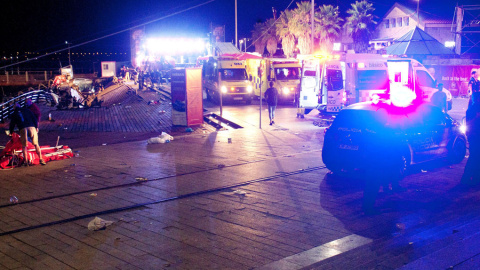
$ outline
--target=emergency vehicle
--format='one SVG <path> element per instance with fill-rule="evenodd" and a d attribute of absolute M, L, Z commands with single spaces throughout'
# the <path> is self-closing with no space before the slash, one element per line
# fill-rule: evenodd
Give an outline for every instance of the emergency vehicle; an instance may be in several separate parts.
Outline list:
<path fill-rule="evenodd" d="M 347 54 L 342 56 L 304 56 L 302 63 L 302 73 L 299 103 L 299 108 L 305 108 L 307 113 L 313 109 L 329 112 L 338 112 L 346 106 L 351 104 L 395 96 L 394 101 L 399 102 L 411 102 L 412 98 L 418 100 L 429 101 L 436 90 L 436 82 L 426 68 L 416 60 L 405 58 L 396 58 L 375 54 Z M 446 94 L 449 109 L 451 109 L 452 101 L 452 94 L 444 88 Z M 402 107 L 407 104 L 397 104 Z"/>
<path fill-rule="evenodd" d="M 300 83 L 300 70 L 301 66 L 299 60 L 295 59 L 277 58 L 266 58 L 262 59 L 247 59 L 247 73 L 252 76 L 253 87 L 255 96 L 260 97 L 260 93 L 264 93 L 269 88 L 269 84 L 272 80 L 274 83 L 274 87 L 279 90 L 279 102 L 290 103 L 296 102 L 296 99 Z"/>
<path fill-rule="evenodd" d="M 308 55 L 304 56 L 299 56 L 302 62 L 302 68 L 300 88 L 298 100 L 298 108 L 304 108 L 307 115 L 312 109 L 317 109 L 321 111 L 332 112 L 338 112 L 345 106 L 346 100 L 346 95 L 344 87 L 344 62 L 340 61 L 338 55 L 332 56 L 317 55 L 315 56 Z"/>
<path fill-rule="evenodd" d="M 206 91 L 207 97 L 215 102 L 220 102 L 220 96 L 222 96 L 222 100 L 240 101 L 244 101 L 248 104 L 251 104 L 253 96 L 252 78 L 247 76 L 246 67 L 246 60 L 239 60 L 232 56 L 225 56 L 212 57 L 208 57 L 208 60 L 203 60 L 203 87 Z"/>

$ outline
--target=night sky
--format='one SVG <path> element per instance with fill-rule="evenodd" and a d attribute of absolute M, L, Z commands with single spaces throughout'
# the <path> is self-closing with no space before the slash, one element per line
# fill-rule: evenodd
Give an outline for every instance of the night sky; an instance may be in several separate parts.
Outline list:
<path fill-rule="evenodd" d="M 2 0 L 2 11 L 0 33 L 0 54 L 4 51 L 52 51 L 58 49 L 65 48 L 65 40 L 77 44 L 125 29 L 205 2 L 208 0 L 177 1 L 155 0 L 56 0 L 42 1 L 20 0 L 10 1 Z M 148 35 L 165 36 L 175 36 L 206 37 L 210 23 L 226 26 L 226 41 L 234 41 L 234 0 L 217 0 L 203 6 L 175 16 L 147 25 L 146 30 Z M 255 22 L 262 21 L 272 17 L 272 6 L 279 12 L 285 9 L 291 0 L 238 0 L 238 24 L 239 38 L 250 37 Z M 127 52 L 129 47 L 128 32 L 77 48 L 78 51 L 86 50 L 121 51 Z M 448 18 L 453 18 L 455 2 L 451 0 L 421 0 L 419 9 Z M 382 17 L 385 13 L 396 1 L 392 0 L 377 0 L 372 2 L 376 8 L 375 15 Z M 338 5 L 343 15 L 349 7 L 353 0 L 315 0 L 316 4 L 329 4 Z M 397 1 L 414 9 L 416 9 L 416 0 Z M 460 0 L 458 4 L 477 4 L 477 0 Z M 290 8 L 296 7 L 294 2 Z"/>

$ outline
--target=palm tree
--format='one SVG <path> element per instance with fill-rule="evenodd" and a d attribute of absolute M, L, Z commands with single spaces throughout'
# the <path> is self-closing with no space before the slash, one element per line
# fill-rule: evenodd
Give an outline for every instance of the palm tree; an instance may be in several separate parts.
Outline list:
<path fill-rule="evenodd" d="M 339 36 L 341 28 L 341 23 L 343 19 L 339 17 L 339 8 L 331 5 L 324 5 L 319 7 L 319 11 L 315 13 L 315 31 L 319 39 L 319 44 L 322 51 L 330 53 L 332 50 L 332 42 Z"/>
<path fill-rule="evenodd" d="M 293 14 L 293 12 L 289 10 L 285 10 L 285 11 L 281 13 L 279 19 L 277 20 L 276 27 L 276 31 L 278 39 L 281 41 L 283 51 L 286 57 L 288 58 L 293 56 L 293 52 L 295 48 L 295 37 L 289 28 L 289 21 L 292 20 Z"/>
<path fill-rule="evenodd" d="M 262 37 L 263 32 L 264 28 L 264 24 L 262 23 L 256 23 L 254 26 L 254 30 L 252 30 L 252 38 L 255 48 L 255 52 L 259 53 L 259 54 L 263 55 L 265 47 L 266 44 L 264 39 Z"/>
<path fill-rule="evenodd" d="M 292 19 L 288 21 L 288 26 L 298 41 L 298 46 L 301 54 L 306 54 L 310 53 L 311 33 L 311 24 L 310 19 L 311 3 L 308 1 L 304 1 L 297 4 L 297 8 L 294 9 Z"/>
<path fill-rule="evenodd" d="M 354 42 L 354 50 L 358 53 L 362 52 L 366 52 L 368 48 L 368 44 L 371 34 L 373 31 L 373 27 L 376 23 L 374 20 L 372 13 L 375 10 L 372 6 L 372 4 L 365 0 L 360 1 L 356 1 L 347 12 L 350 15 L 347 19 L 345 26 L 347 28 L 347 32 L 352 38 Z"/>
<path fill-rule="evenodd" d="M 275 21 L 272 17 L 271 19 L 267 20 L 263 25 L 263 34 L 262 38 L 271 57 L 276 52 L 278 43 L 277 40 Z"/>

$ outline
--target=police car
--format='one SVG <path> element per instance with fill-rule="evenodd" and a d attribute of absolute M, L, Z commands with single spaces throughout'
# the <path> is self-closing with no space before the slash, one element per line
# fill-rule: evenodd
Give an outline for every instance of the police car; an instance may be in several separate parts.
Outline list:
<path fill-rule="evenodd" d="M 388 101 L 378 100 L 373 102 L 366 102 L 350 105 L 340 112 L 330 127 L 326 130 L 325 135 L 322 156 L 324 164 L 334 173 L 349 172 L 381 167 L 396 170 L 402 177 L 409 166 L 440 158 L 446 158 L 453 163 L 459 163 L 464 159 L 466 152 L 466 137 L 460 124 L 439 108 L 427 103 L 419 103 L 402 107 L 396 106 Z"/>

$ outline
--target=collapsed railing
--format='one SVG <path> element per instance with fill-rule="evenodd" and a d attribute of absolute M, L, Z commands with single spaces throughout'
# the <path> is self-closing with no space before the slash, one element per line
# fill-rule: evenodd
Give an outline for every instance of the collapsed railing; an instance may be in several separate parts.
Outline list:
<path fill-rule="evenodd" d="M 38 103 L 42 101 L 49 103 L 53 106 L 58 102 L 55 99 L 52 94 L 43 90 L 34 90 L 21 95 L 11 99 L 4 103 L 0 104 L 0 122 L 4 123 L 6 118 L 7 120 L 14 111 L 14 105 L 18 102 L 21 106 L 25 106 L 26 99 L 31 99 L 33 103 Z"/>

